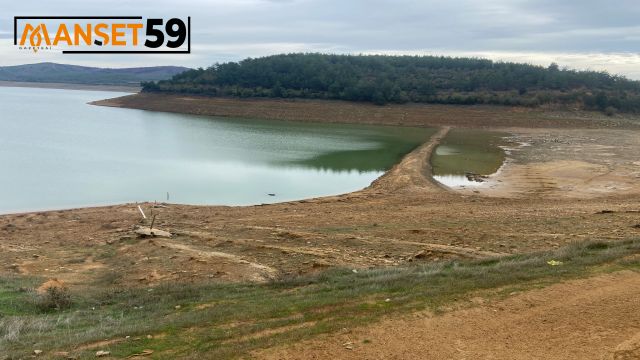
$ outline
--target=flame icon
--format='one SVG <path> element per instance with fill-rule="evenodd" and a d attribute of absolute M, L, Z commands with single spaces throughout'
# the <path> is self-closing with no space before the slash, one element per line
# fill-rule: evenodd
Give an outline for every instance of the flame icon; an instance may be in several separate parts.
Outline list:
<path fill-rule="evenodd" d="M 32 47 L 34 52 L 36 52 L 39 50 L 37 48 L 41 45 L 44 40 L 47 45 L 50 45 L 50 39 L 45 24 L 42 23 L 34 27 L 29 23 L 25 28 L 21 40 L 21 45 L 24 45 L 26 39 L 26 35 L 30 32 L 29 38 L 29 42 Z"/>
<path fill-rule="evenodd" d="M 41 35 L 42 28 L 42 24 L 40 24 L 32 31 L 29 39 L 30 43 L 33 48 L 34 52 L 37 52 L 37 48 L 42 42 L 42 33 Z"/>
<path fill-rule="evenodd" d="M 42 24 L 40 24 L 33 30 L 30 36 L 30 44 L 33 46 L 38 46 L 41 44 L 42 40 L 42 33 L 41 35 L 42 28 Z M 37 41 L 33 39 L 37 37 Z"/>

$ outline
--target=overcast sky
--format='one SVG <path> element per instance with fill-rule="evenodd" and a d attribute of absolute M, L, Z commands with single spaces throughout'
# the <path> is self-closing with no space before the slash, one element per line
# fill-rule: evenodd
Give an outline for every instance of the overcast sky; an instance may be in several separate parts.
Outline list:
<path fill-rule="evenodd" d="M 640 80 L 640 0 L 341 0 L 118 0 L 104 1 L 50 0 L 3 1 L 0 18 L 0 66 L 47 61 L 93 66 L 120 67 L 158 65 L 208 66 L 214 63 L 286 52 L 373 53 L 398 54 L 430 54 L 460 56 L 478 56 L 501 60 L 524 62 L 547 65 L 553 61 L 570 68 L 604 70 Z M 167 18 L 192 16 L 192 55 L 63 55 L 57 51 L 41 52 L 37 54 L 20 52 L 13 47 L 13 17 L 31 15 L 130 15 Z"/>

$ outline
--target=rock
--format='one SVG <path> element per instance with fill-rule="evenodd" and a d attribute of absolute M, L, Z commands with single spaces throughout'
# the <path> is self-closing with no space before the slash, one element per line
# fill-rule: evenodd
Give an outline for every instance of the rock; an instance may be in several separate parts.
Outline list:
<path fill-rule="evenodd" d="M 135 358 L 147 356 L 151 355 L 155 352 L 154 351 L 149 349 L 146 349 L 142 351 L 142 352 L 130 355 L 129 358 Z"/>
<path fill-rule="evenodd" d="M 624 342 L 618 345 L 614 351 L 613 358 L 615 360 L 633 360 L 640 359 L 640 333 L 637 333 L 636 335 Z"/>
<path fill-rule="evenodd" d="M 7 269 L 13 270 L 13 271 L 17 272 L 21 271 L 18 269 L 20 268 L 20 264 L 14 263 L 12 264 L 8 266 L 7 265 Z"/>
<path fill-rule="evenodd" d="M 133 231 L 139 236 L 142 237 L 164 237 L 169 238 L 173 235 L 172 234 L 166 231 L 155 228 L 151 229 L 147 227 L 139 227 Z"/>
<path fill-rule="evenodd" d="M 100 350 L 96 352 L 96 357 L 102 357 L 110 355 L 110 353 L 111 352 L 107 351 Z"/>
<path fill-rule="evenodd" d="M 331 264 L 327 262 L 321 261 L 315 261 L 312 263 L 312 267 L 315 268 L 326 268 L 331 266 Z"/>
<path fill-rule="evenodd" d="M 466 172 L 465 174 L 466 178 L 470 181 L 477 182 L 485 182 L 488 177 L 487 176 L 469 172 Z"/>
<path fill-rule="evenodd" d="M 41 350 L 35 350 L 34 349 L 33 354 L 37 356 L 43 353 L 43 351 Z"/>
<path fill-rule="evenodd" d="M 349 350 L 353 350 L 353 342 L 349 341 L 350 342 L 347 342 L 341 345 L 346 349 Z"/>
<path fill-rule="evenodd" d="M 469 300 L 472 303 L 476 305 L 481 305 L 485 303 L 485 299 L 481 297 L 477 296 L 478 297 L 474 297 Z"/>
<path fill-rule="evenodd" d="M 277 234 L 278 237 L 287 239 L 291 240 L 295 240 L 302 239 L 303 237 L 303 235 L 297 233 L 286 231 L 281 231 L 277 232 Z"/>
<path fill-rule="evenodd" d="M 17 227 L 13 224 L 10 223 L 2 227 L 2 229 L 8 232 L 12 232 L 16 230 Z"/>

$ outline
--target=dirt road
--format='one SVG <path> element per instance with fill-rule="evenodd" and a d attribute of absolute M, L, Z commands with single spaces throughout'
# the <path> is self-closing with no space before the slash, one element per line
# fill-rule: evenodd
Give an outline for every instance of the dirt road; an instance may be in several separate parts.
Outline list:
<path fill-rule="evenodd" d="M 411 314 L 398 319 L 389 319 L 366 327 L 346 330 L 339 334 L 328 335 L 290 346 L 267 350 L 255 354 L 256 358 L 272 360 L 289 359 L 429 359 L 574 359 L 578 360 L 603 359 L 625 360 L 640 359 L 640 273 L 627 271 L 587 279 L 572 281 L 551 286 L 547 288 L 515 294 L 504 300 L 489 301 L 479 297 L 474 298 L 470 308 L 453 311 L 440 316 L 424 313 Z"/>

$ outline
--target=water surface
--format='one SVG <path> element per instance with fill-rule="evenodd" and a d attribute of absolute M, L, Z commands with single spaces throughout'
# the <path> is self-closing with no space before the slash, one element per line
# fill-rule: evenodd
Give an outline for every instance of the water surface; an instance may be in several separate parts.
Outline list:
<path fill-rule="evenodd" d="M 350 192 L 367 186 L 408 152 L 424 141 L 434 132 L 430 129 L 330 124 L 314 124 L 198 116 L 93 106 L 87 102 L 126 94 L 108 92 L 0 87 L 0 213 L 74 207 L 140 201 L 167 201 L 176 203 L 242 205 L 283 201 Z"/>
<path fill-rule="evenodd" d="M 452 129 L 436 148 L 431 159 L 434 178 L 445 185 L 453 187 L 466 186 L 479 186 L 482 182 L 470 181 L 465 174 L 491 175 L 496 172 L 505 161 L 505 153 L 502 147 L 505 143 L 504 137 L 508 135 L 503 133 L 472 129 Z"/>

